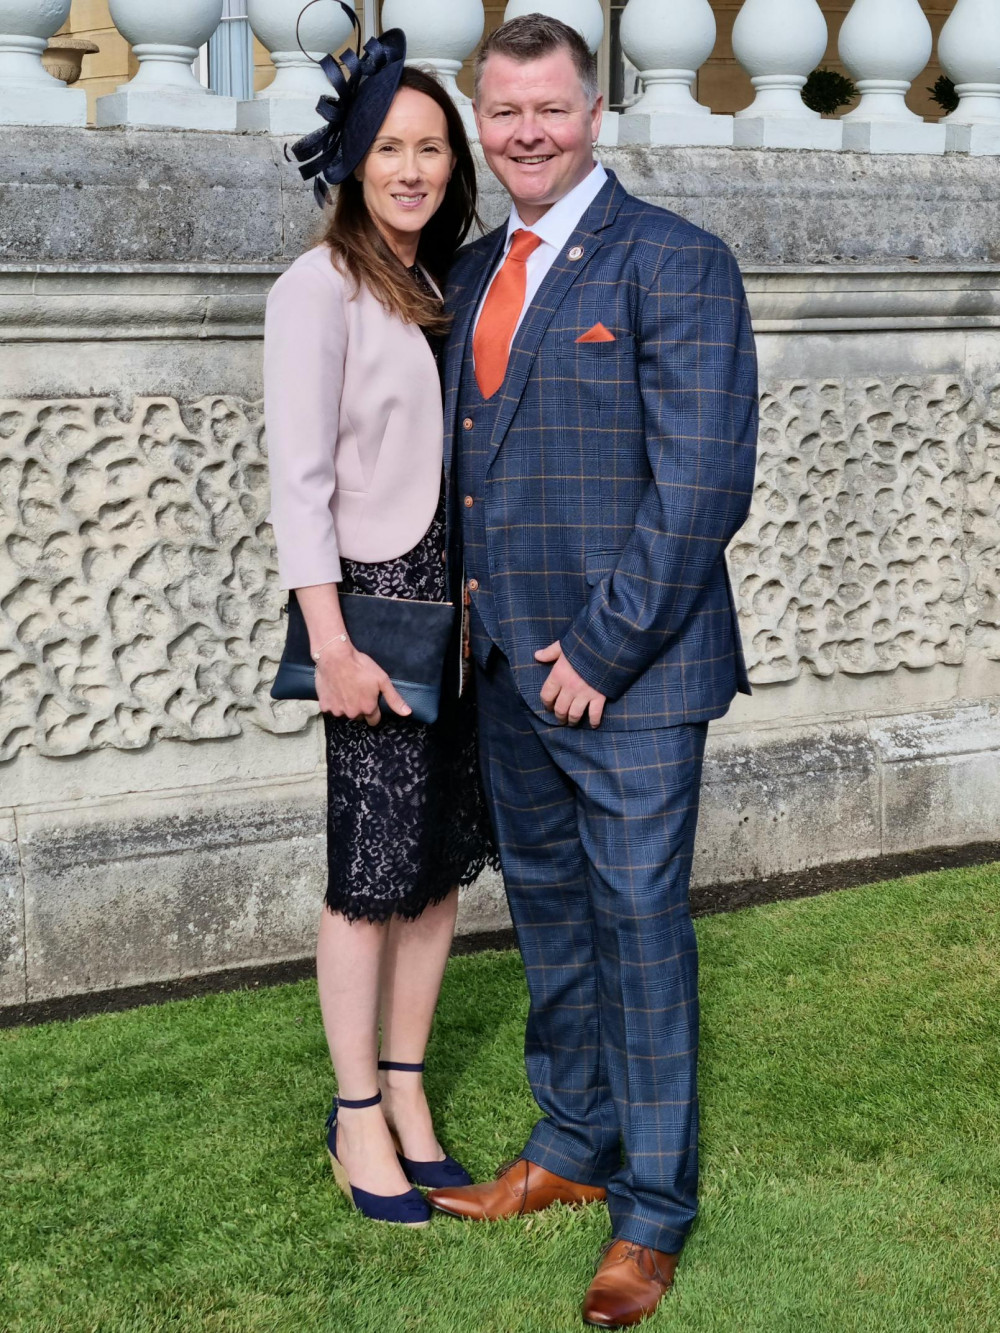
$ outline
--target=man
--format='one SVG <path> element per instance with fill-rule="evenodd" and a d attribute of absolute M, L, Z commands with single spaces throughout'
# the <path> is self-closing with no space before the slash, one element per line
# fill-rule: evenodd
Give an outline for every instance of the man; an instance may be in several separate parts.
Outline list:
<path fill-rule="evenodd" d="M 443 1212 L 484 1219 L 527 1213 L 559 1200 L 573 1204 L 607 1198 L 614 1234 L 583 1304 L 587 1324 L 624 1328 L 650 1313 L 669 1286 L 697 1205 L 697 963 L 687 897 L 706 729 L 747 683 L 723 551 L 746 517 L 756 461 L 756 372 L 752 335 L 737 265 L 719 239 L 630 195 L 592 157 L 602 118 L 594 61 L 577 33 L 537 13 L 503 25 L 484 45 L 477 67 L 476 114 L 487 162 L 514 199 L 510 222 L 460 254 L 448 290 L 454 325 L 446 356 L 446 429 L 452 424 L 485 777 L 531 998 L 526 1044 L 528 1078 L 542 1114 L 517 1162 L 487 1184 L 431 1192 L 429 1201 Z"/>

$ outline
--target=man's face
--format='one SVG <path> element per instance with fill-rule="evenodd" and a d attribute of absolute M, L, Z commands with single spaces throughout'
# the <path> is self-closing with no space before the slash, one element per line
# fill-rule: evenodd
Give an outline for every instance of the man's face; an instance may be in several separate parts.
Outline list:
<path fill-rule="evenodd" d="M 530 226 L 588 175 L 593 167 L 593 143 L 598 137 L 602 115 L 602 98 L 590 108 L 570 52 L 561 48 L 539 59 L 524 64 L 498 54 L 490 56 L 482 72 L 475 112 L 483 150 L 490 168 L 508 190 L 523 221 Z"/>

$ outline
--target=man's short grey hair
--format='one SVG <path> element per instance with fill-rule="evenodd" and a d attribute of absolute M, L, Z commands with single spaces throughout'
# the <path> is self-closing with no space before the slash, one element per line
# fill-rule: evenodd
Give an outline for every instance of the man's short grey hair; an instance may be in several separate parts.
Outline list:
<path fill-rule="evenodd" d="M 589 106 L 594 107 L 600 94 L 597 61 L 578 31 L 557 19 L 538 13 L 533 13 L 513 19 L 497 28 L 480 47 L 475 63 L 475 101 L 479 101 L 483 69 L 491 55 L 502 55 L 519 63 L 526 63 L 542 58 L 562 48 L 570 53 Z"/>

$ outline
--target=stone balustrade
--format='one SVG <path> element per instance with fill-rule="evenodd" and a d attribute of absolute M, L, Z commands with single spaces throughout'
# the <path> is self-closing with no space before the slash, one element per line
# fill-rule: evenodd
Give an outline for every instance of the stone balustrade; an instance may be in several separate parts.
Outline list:
<path fill-rule="evenodd" d="M 1000 152 L 1000 4 L 995 0 L 957 0 L 954 10 L 945 25 L 939 43 L 939 53 L 942 64 L 954 83 L 960 100 L 958 108 L 946 118 L 946 147 L 978 154 L 995 154 Z"/>
<path fill-rule="evenodd" d="M 265 131 L 275 134 L 296 135 L 307 133 L 318 125 L 315 107 L 319 97 L 331 92 L 328 81 L 317 63 L 328 52 L 338 50 L 348 41 L 352 32 L 350 21 L 338 5 L 327 3 L 314 4 L 304 11 L 305 0 L 248 0 L 247 14 L 252 31 L 269 52 L 276 69 L 275 79 L 252 100 L 240 103 L 238 110 L 239 129 Z"/>
<path fill-rule="evenodd" d="M 622 49 L 641 75 L 642 94 L 622 115 L 610 114 L 601 139 L 604 144 L 826 149 L 878 153 L 1000 153 L 1000 0 L 958 0 L 941 34 L 938 54 L 958 93 L 959 107 L 937 123 L 919 118 L 905 103 L 906 92 L 925 68 L 932 51 L 932 32 L 918 0 L 855 0 L 839 31 L 839 56 L 861 92 L 859 103 L 839 119 L 820 116 L 803 102 L 801 90 L 827 50 L 827 24 L 816 0 L 744 0 L 733 30 L 733 51 L 753 83 L 754 100 L 734 116 L 714 114 L 693 95 L 697 74 L 716 46 L 716 23 L 709 0 L 629 0 L 621 19 Z M 338 4 L 315 0 L 296 27 L 305 0 L 246 0 L 249 26 L 271 54 L 277 71 L 273 83 L 248 102 L 207 91 L 192 71 L 194 58 L 224 19 L 225 0 L 111 0 L 111 16 L 139 61 L 138 73 L 114 93 L 98 98 L 97 124 L 301 134 L 316 126 L 315 100 L 328 86 L 314 61 L 322 52 L 343 46 L 351 28 Z M 71 0 L 0 0 L 0 124 L 84 124 L 84 93 L 59 84 L 41 68 L 40 53 L 68 15 Z M 460 91 L 455 77 L 480 43 L 485 24 L 483 0 L 383 0 L 382 23 L 407 31 L 411 60 L 434 71 L 458 103 L 472 133 L 475 129 L 469 99 Z M 595 51 L 606 37 L 601 0 L 509 0 L 504 17 L 542 10 L 575 25 Z"/>
<path fill-rule="evenodd" d="M 80 90 L 71 89 L 44 70 L 41 58 L 49 40 L 65 22 L 69 15 L 71 0 L 0 0 L 0 124 L 84 125 L 87 115 L 85 94 Z"/>

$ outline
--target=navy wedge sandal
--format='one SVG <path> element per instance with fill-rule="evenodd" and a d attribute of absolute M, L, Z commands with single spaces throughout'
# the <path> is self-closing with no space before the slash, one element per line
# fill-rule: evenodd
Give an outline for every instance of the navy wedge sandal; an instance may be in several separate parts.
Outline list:
<path fill-rule="evenodd" d="M 406 1177 L 413 1185 L 429 1189 L 450 1188 L 473 1184 L 472 1178 L 463 1166 L 448 1154 L 442 1161 L 420 1162 L 406 1158 L 402 1153 L 397 1134 L 392 1131 L 397 1143 L 397 1156 Z M 404 1063 L 380 1060 L 377 1069 L 417 1073 L 424 1073 L 425 1063 Z"/>
<path fill-rule="evenodd" d="M 362 1109 L 377 1105 L 382 1101 L 380 1092 L 371 1098 L 351 1101 L 335 1098 L 331 1112 L 326 1121 L 328 1149 L 335 1179 L 339 1187 L 362 1215 L 371 1220 L 417 1227 L 429 1226 L 431 1215 L 430 1207 L 417 1189 L 412 1188 L 402 1195 L 390 1196 L 377 1195 L 351 1185 L 348 1175 L 337 1155 L 337 1116 L 339 1108 Z"/>

